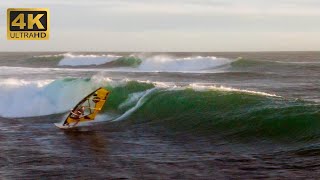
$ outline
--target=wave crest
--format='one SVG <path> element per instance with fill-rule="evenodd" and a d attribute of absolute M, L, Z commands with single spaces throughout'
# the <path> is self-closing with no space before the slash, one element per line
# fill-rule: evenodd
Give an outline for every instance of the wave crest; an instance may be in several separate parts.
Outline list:
<path fill-rule="evenodd" d="M 216 68 L 230 64 L 232 60 L 225 58 L 219 58 L 211 56 L 204 57 L 200 56 L 193 57 L 179 58 L 175 58 L 168 56 L 153 56 L 155 57 L 148 58 L 143 61 L 139 67 L 140 70 L 149 71 L 165 71 L 169 72 L 184 71 L 191 71 L 206 70 Z"/>
<path fill-rule="evenodd" d="M 120 58 L 122 56 L 110 55 L 75 55 L 68 53 L 66 54 L 64 54 L 64 58 L 58 63 L 58 66 L 84 66 L 95 65 L 99 65 L 107 63 L 115 60 L 116 59 Z"/>

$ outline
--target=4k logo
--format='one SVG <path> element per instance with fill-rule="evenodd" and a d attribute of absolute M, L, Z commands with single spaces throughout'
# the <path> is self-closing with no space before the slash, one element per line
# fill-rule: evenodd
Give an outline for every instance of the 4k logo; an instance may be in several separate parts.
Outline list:
<path fill-rule="evenodd" d="M 7 39 L 10 40 L 48 40 L 49 38 L 49 32 L 50 28 L 49 23 L 49 10 L 45 8 L 9 8 L 7 11 Z"/>

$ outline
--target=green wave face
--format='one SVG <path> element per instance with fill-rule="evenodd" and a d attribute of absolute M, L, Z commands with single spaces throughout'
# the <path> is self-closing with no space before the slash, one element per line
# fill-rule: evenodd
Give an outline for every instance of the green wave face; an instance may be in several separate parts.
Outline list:
<path fill-rule="evenodd" d="M 129 115 L 120 122 L 129 125 L 145 123 L 152 124 L 156 126 L 162 126 L 174 132 L 189 132 L 207 135 L 217 135 L 234 140 L 239 139 L 284 139 L 294 141 L 306 141 L 320 138 L 320 104 L 296 100 L 290 100 L 279 97 L 268 96 L 241 91 L 227 91 L 223 89 L 208 89 L 199 91 L 191 88 L 176 88 L 178 89 L 156 87 L 151 83 L 145 83 L 134 81 L 129 81 L 115 85 L 111 83 L 105 83 L 104 87 L 111 92 L 102 113 L 115 113 L 121 116 L 137 105 L 138 101 L 142 99 L 142 104 Z M 92 83 L 91 79 L 85 79 L 81 80 L 68 78 L 60 82 L 65 83 L 76 83 L 82 86 L 91 87 Z M 133 94 L 144 93 L 151 89 L 155 90 L 145 96 L 139 95 L 135 101 L 126 106 L 121 106 L 131 98 Z M 61 83 L 57 81 L 53 83 Z"/>
<path fill-rule="evenodd" d="M 125 121 L 132 124 L 139 123 L 152 123 L 166 127 L 171 130 L 176 131 L 186 131 L 204 134 L 219 134 L 227 137 L 238 138 L 275 138 L 312 139 L 320 134 L 320 118 L 319 105 L 301 101 L 292 101 L 277 97 L 270 97 L 242 92 L 229 92 L 217 90 L 197 91 L 192 89 L 174 90 L 163 89 L 159 88 L 144 99 L 143 105 L 139 108 L 130 116 Z M 115 87 L 108 87 L 111 91 L 106 107 L 104 110 L 105 114 L 110 110 L 119 113 L 123 113 L 132 107 L 134 104 L 124 109 L 119 108 L 119 105 L 129 98 L 130 94 L 147 90 L 155 86 L 151 84 L 132 81 L 123 86 Z"/>
<path fill-rule="evenodd" d="M 123 85 L 122 87 L 122 85 L 114 87 L 110 85 L 106 85 L 105 88 L 109 90 L 111 92 L 108 98 L 108 103 L 106 107 L 105 105 L 104 111 L 109 110 L 117 111 L 120 113 L 124 113 L 127 109 L 119 110 L 118 108 L 120 104 L 124 102 L 128 99 L 130 94 L 147 90 L 148 89 L 150 89 L 154 87 L 154 85 L 149 83 L 141 83 L 134 81 L 130 81 Z M 129 106 L 128 108 L 132 107 L 133 106 Z"/>
<path fill-rule="evenodd" d="M 264 66 L 273 65 L 277 64 L 276 62 L 266 61 L 260 61 L 248 59 L 246 59 L 240 58 L 230 64 L 234 67 L 239 67 L 239 68 L 243 67 L 247 67 Z"/>
<path fill-rule="evenodd" d="M 119 58 L 112 62 L 110 62 L 110 65 L 114 66 L 123 67 L 138 67 L 142 62 L 142 60 L 140 58 L 132 56 L 127 56 L 129 57 L 123 57 Z"/>
<path fill-rule="evenodd" d="M 320 122 L 320 118 L 319 105 L 308 105 L 304 102 L 292 102 L 279 98 L 250 95 L 242 93 L 213 91 L 201 92 L 189 89 L 180 91 L 159 91 L 153 94 L 147 101 L 134 115 L 135 121 L 149 121 L 166 126 L 173 130 L 190 131 L 208 134 L 222 134 L 228 136 L 237 138 L 246 137 L 258 137 L 311 138 L 315 135 L 319 134 Z"/>

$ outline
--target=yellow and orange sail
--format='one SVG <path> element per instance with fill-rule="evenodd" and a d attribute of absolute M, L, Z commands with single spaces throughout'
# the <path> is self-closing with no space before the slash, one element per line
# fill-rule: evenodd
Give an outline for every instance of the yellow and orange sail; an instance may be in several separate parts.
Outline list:
<path fill-rule="evenodd" d="M 72 110 L 64 122 L 63 125 L 68 125 L 79 122 L 91 121 L 94 120 L 97 115 L 102 109 L 104 105 L 105 104 L 109 94 L 109 91 L 103 88 L 98 88 L 98 89 L 91 93 L 80 101 Z M 85 107 L 85 111 L 81 117 L 77 117 L 71 112 L 75 112 L 78 111 L 81 107 Z"/>

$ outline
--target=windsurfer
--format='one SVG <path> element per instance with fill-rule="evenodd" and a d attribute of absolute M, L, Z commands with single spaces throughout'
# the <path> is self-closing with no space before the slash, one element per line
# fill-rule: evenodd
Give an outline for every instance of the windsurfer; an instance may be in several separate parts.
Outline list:
<path fill-rule="evenodd" d="M 77 122 L 72 126 L 76 126 L 80 121 L 80 117 L 81 118 L 84 116 L 85 106 L 80 106 L 82 107 L 77 110 L 73 111 L 71 109 L 71 112 L 73 116 L 73 118 L 77 120 Z"/>

